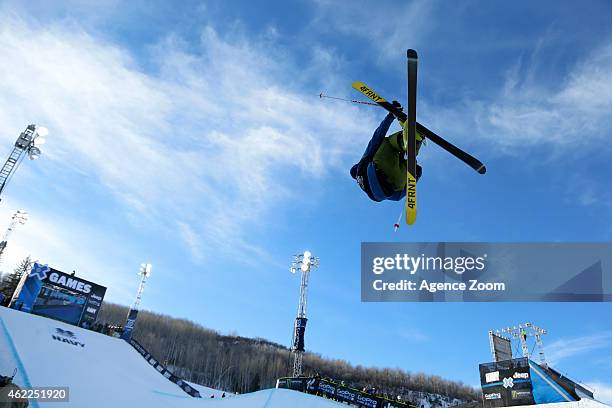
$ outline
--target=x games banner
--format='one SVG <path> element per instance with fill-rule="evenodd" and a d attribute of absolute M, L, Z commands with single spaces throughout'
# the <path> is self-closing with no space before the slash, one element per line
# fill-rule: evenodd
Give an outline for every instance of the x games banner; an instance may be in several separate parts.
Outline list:
<path fill-rule="evenodd" d="M 103 300 L 106 291 L 105 287 L 72 275 L 54 269 L 35 262 L 29 274 L 23 276 L 15 292 L 10 304 L 12 308 L 51 318 L 82 327 L 89 328 L 95 321 Z"/>

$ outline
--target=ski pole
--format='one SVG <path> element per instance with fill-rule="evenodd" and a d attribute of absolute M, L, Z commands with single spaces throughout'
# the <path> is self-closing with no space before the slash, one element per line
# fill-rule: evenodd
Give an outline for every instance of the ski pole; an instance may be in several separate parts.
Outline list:
<path fill-rule="evenodd" d="M 402 209 L 400 213 L 397 221 L 394 225 L 394 232 L 397 232 L 400 227 L 400 222 L 404 213 L 404 209 Z"/>
<path fill-rule="evenodd" d="M 361 104 L 373 106 L 378 106 L 378 104 L 365 101 L 353 100 L 337 97 L 326 95 L 325 95 L 321 92 L 319 96 L 321 98 L 326 98 L 339 100 L 348 102 Z"/>

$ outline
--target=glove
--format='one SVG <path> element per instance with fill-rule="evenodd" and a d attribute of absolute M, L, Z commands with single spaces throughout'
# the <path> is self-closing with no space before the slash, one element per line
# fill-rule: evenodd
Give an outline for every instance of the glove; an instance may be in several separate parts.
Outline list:
<path fill-rule="evenodd" d="M 392 100 L 392 106 L 399 110 L 399 111 L 403 111 L 403 109 L 401 105 L 398 101 L 394 100 L 393 102 Z"/>

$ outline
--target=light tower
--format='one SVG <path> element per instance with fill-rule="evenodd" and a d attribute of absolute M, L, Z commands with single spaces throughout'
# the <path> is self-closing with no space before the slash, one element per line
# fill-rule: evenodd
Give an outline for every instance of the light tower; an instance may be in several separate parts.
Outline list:
<path fill-rule="evenodd" d="M 528 338 L 532 336 L 535 340 L 535 343 L 538 350 L 539 359 L 542 366 L 548 366 L 545 358 L 542 337 L 542 335 L 547 334 L 546 330 L 528 322 L 517 326 L 508 327 L 493 331 L 490 331 L 490 338 L 492 338 L 491 334 L 504 335 L 510 340 L 518 340 L 521 345 L 522 356 L 529 358 L 530 356 L 528 344 Z M 495 357 L 495 353 L 493 347 L 493 343 L 491 340 L 491 351 Z"/>
<path fill-rule="evenodd" d="M 26 153 L 31 160 L 35 160 L 40 156 L 41 152 L 40 146 L 46 142 L 45 138 L 49 131 L 44 127 L 31 124 L 19 136 L 9 157 L 0 170 L 0 196 L 10 181 L 16 169 L 20 164 Z"/>
<path fill-rule="evenodd" d="M 302 254 L 294 255 L 290 270 L 293 274 L 300 270 L 301 272 L 301 277 L 300 294 L 296 320 L 293 334 L 292 351 L 294 355 L 293 376 L 298 378 L 302 373 L 302 362 L 303 354 L 305 350 L 304 345 L 304 337 L 307 320 L 306 314 L 307 298 L 307 291 L 309 279 L 309 275 L 312 269 L 319 267 L 319 258 L 312 256 L 311 251 L 306 251 Z"/>
<path fill-rule="evenodd" d="M 132 308 L 138 310 L 145 284 L 148 277 L 151 275 L 152 265 L 147 263 L 148 264 L 141 264 L 138 274 L 141 276 L 141 281 L 138 289 L 137 296 L 133 305 Z"/>
<path fill-rule="evenodd" d="M 131 338 L 132 332 L 134 328 L 141 300 L 144 287 L 148 277 L 151 275 L 152 265 L 148 263 L 144 264 L 141 264 L 138 275 L 142 277 L 138 289 L 137 295 L 135 300 L 132 306 L 129 311 L 121 338 L 129 342 Z"/>
<path fill-rule="evenodd" d="M 0 243 L 0 263 L 9 238 L 17 224 L 23 224 L 28 220 L 29 215 L 26 211 L 22 210 L 18 210 L 12 217 L 9 226 L 5 232 L 1 242 Z"/>

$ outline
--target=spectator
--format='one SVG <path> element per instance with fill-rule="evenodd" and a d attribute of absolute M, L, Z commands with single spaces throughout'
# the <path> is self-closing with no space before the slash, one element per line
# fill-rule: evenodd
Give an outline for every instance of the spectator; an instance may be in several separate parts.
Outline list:
<path fill-rule="evenodd" d="M 0 375 L 0 408 L 26 408 L 30 405 L 27 399 L 18 399 L 8 398 L 8 393 L 11 391 L 15 392 L 17 391 L 21 391 L 21 388 L 12 382 L 17 370 L 15 370 L 12 376 L 4 376 Z"/>

